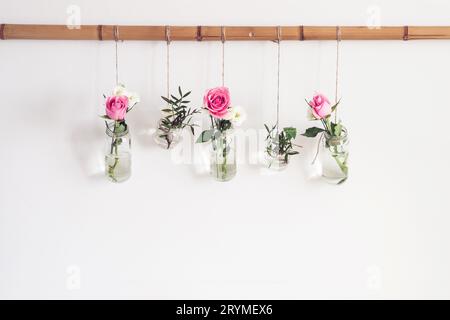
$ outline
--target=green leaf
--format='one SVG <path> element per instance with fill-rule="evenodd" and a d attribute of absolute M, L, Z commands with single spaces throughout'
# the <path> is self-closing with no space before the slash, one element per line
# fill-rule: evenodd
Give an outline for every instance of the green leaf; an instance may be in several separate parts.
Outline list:
<path fill-rule="evenodd" d="M 331 123 L 331 130 L 333 135 L 339 137 L 341 135 L 342 129 L 342 125 L 340 123 L 334 124 L 336 123 Z"/>
<path fill-rule="evenodd" d="M 118 123 L 120 124 L 116 127 L 114 132 L 116 133 L 120 133 L 125 132 L 127 127 L 125 123 L 124 122 L 120 122 L 122 123 Z"/>
<path fill-rule="evenodd" d="M 313 127 L 309 128 L 301 135 L 312 138 L 317 136 L 320 133 L 325 131 L 324 129 L 316 127 Z"/>
<path fill-rule="evenodd" d="M 333 106 L 332 107 L 332 111 L 333 113 L 339 104 L 341 100 L 339 98 L 339 101 Z"/>
<path fill-rule="evenodd" d="M 106 115 L 101 115 L 100 118 L 108 120 L 113 120 L 111 119 Z"/>
<path fill-rule="evenodd" d="M 163 109 L 160 111 L 165 112 L 171 113 L 172 111 L 172 109 Z"/>
<path fill-rule="evenodd" d="M 166 102 L 170 104 L 173 104 L 173 102 L 169 99 L 167 97 L 161 96 L 162 99 Z"/>
<path fill-rule="evenodd" d="M 264 125 L 268 133 L 270 133 L 271 132 L 269 128 L 265 123 Z"/>
<path fill-rule="evenodd" d="M 283 131 L 285 132 L 287 140 L 295 139 L 295 138 L 297 134 L 297 132 L 296 128 L 290 127 L 286 127 L 288 128 L 284 128 Z"/>
<path fill-rule="evenodd" d="M 209 129 L 202 132 L 196 142 L 197 143 L 201 143 L 208 142 L 212 137 L 214 133 L 214 131 L 213 129 Z"/>
<path fill-rule="evenodd" d="M 179 99 L 173 95 L 171 95 L 171 96 L 175 103 L 177 103 L 181 100 Z"/>

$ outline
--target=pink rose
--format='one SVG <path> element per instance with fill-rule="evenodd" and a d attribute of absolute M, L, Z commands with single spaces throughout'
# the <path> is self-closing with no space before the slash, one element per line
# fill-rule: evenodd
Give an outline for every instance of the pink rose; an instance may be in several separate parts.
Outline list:
<path fill-rule="evenodd" d="M 128 107 L 128 97 L 124 96 L 111 96 L 107 98 L 106 103 L 106 113 L 109 118 L 113 120 L 124 120 Z"/>
<path fill-rule="evenodd" d="M 229 89 L 225 87 L 217 87 L 207 91 L 204 97 L 204 104 L 205 108 L 207 108 L 209 112 L 213 117 L 221 119 L 225 117 L 228 111 L 230 104 L 230 98 Z"/>
<path fill-rule="evenodd" d="M 313 116 L 317 119 L 322 119 L 326 117 L 332 113 L 332 107 L 329 101 L 325 95 L 319 93 L 315 95 L 314 95 L 313 99 L 309 103 Z"/>

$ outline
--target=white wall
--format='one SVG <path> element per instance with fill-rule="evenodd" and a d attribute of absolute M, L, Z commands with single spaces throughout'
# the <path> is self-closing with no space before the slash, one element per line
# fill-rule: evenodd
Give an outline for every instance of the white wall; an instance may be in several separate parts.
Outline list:
<path fill-rule="evenodd" d="M 0 298 L 450 298 L 449 211 L 450 150 L 447 124 L 450 113 L 448 94 L 450 67 L 450 41 L 342 42 L 341 113 L 351 136 L 351 176 L 347 183 L 336 188 L 310 178 L 310 164 L 315 143 L 301 138 L 297 142 L 305 146 L 301 156 L 294 158 L 286 172 L 267 176 L 259 165 L 241 164 L 237 178 L 228 183 L 216 183 L 203 172 L 200 165 L 174 164 L 173 155 L 155 146 L 148 133 L 157 121 L 161 95 L 165 93 L 165 44 L 156 42 L 126 42 L 120 45 L 120 80 L 142 95 L 142 102 L 128 118 L 133 134 L 133 177 L 126 183 L 117 185 L 106 182 L 102 175 L 103 122 L 96 116 L 102 111 L 102 94 L 111 92 L 114 82 L 114 46 L 112 42 L 14 41 L 0 41 L 1 144 L 0 187 Z M 379 6 L 382 25 L 450 25 L 450 2 L 443 0 L 421 1 L 324 1 L 235 1 L 161 1 L 1 0 L 0 23 L 66 23 L 66 9 L 71 3 L 81 6 L 82 24 L 263 25 L 365 25 L 371 6 Z M 270 42 L 226 43 L 226 78 L 234 101 L 246 107 L 250 116 L 243 128 L 257 129 L 274 118 L 276 90 L 276 45 Z M 335 42 L 283 42 L 281 90 L 282 124 L 306 127 L 304 98 L 319 90 L 333 96 Z M 204 89 L 220 84 L 220 43 L 176 43 L 172 43 L 172 88 L 179 84 L 194 91 L 192 100 L 199 106 Z M 73 282 L 80 275 L 80 287 Z"/>

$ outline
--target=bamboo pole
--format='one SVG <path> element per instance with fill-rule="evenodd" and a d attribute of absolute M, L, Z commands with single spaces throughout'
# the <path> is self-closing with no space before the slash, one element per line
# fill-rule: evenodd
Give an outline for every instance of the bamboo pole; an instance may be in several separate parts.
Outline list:
<path fill-rule="evenodd" d="M 159 40 L 166 40 L 165 26 L 131 26 L 123 25 L 119 26 L 107 25 L 85 25 L 75 28 L 64 25 L 0 24 L 0 39 L 4 40 L 15 39 L 38 40 Z M 450 26 L 402 26 L 371 28 L 360 26 L 340 26 L 341 40 L 414 40 L 437 39 L 450 39 Z M 336 40 L 336 26 L 282 26 L 281 31 L 281 40 Z M 277 26 L 224 26 L 225 41 L 277 40 Z M 171 41 L 221 41 L 221 26 L 170 26 Z"/>

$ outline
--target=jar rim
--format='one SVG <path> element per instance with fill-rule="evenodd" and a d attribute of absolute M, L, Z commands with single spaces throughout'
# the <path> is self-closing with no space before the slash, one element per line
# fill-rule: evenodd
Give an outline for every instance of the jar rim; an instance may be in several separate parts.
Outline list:
<path fill-rule="evenodd" d="M 325 137 L 328 141 L 329 139 L 342 140 L 346 140 L 348 136 L 348 132 L 346 127 L 342 126 L 341 133 L 341 135 L 339 136 L 330 135 L 327 130 L 324 132 L 325 136 Z"/>

